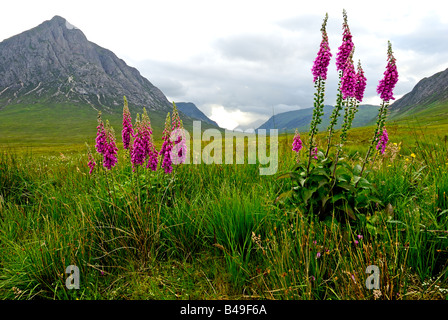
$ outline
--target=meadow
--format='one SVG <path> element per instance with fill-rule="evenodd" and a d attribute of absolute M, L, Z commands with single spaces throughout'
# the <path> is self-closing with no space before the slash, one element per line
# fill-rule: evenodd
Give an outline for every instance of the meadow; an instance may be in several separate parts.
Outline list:
<path fill-rule="evenodd" d="M 446 125 L 420 126 L 404 122 L 387 125 L 390 139 L 385 154 L 377 154 L 369 164 L 370 172 L 367 176 L 375 188 L 376 196 L 380 203 L 364 214 L 366 220 L 346 222 L 333 218 L 321 220 L 312 212 L 306 212 L 298 203 L 283 201 L 279 196 L 293 187 L 293 180 L 278 178 L 292 169 L 297 161 L 291 147 L 294 135 L 279 135 L 279 167 L 276 175 L 259 175 L 259 164 L 183 164 L 175 166 L 171 174 L 139 168 L 132 172 L 128 152 L 119 145 L 118 164 L 109 171 L 100 166 L 90 176 L 85 146 L 65 143 L 43 148 L 36 141 L 35 148 L 1 148 L 0 160 L 0 299 L 7 299 L 327 299 L 383 299 L 387 300 L 448 299 L 448 197 L 448 155 Z M 360 163 L 366 150 L 373 127 L 351 129 L 342 156 L 351 164 Z M 80 268 L 80 289 L 67 290 L 65 269 L 70 264 Z M 366 288 L 366 267 L 374 264 L 380 269 L 380 288 L 375 290 Z M 326 133 L 318 133 L 317 145 L 325 143 Z M 300 160 L 306 162 L 306 152 L 300 154 Z M 302 137 L 305 144 L 308 138 L 305 132 Z M 93 136 L 87 142 L 93 146 Z"/>

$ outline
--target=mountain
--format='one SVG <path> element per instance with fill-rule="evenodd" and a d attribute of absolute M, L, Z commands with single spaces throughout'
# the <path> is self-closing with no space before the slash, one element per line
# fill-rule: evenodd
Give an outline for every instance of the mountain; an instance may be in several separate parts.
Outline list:
<path fill-rule="evenodd" d="M 313 108 L 306 108 L 297 110 L 280 113 L 272 117 L 257 129 L 278 129 L 279 133 L 286 131 L 293 132 L 297 128 L 300 132 L 304 132 L 308 131 L 311 123 L 313 112 Z M 368 124 L 377 116 L 379 107 L 371 105 L 360 105 L 353 121 L 352 127 L 360 127 Z M 325 105 L 323 110 L 324 114 L 322 118 L 322 123 L 318 126 L 319 130 L 325 130 L 329 125 L 329 119 L 334 107 L 330 105 Z M 343 111 L 342 109 L 336 128 L 340 128 L 343 120 Z"/>
<path fill-rule="evenodd" d="M 209 124 L 213 126 L 219 127 L 219 125 L 214 121 L 209 118 L 200 110 L 197 107 L 194 103 L 188 102 L 177 102 L 175 103 L 179 111 L 190 117 L 194 119 L 200 120 Z"/>
<path fill-rule="evenodd" d="M 112 52 L 88 40 L 82 31 L 72 25 L 62 17 L 56 16 L 36 27 L 0 42 L 0 147 L 9 146 L 15 147 L 28 146 L 47 147 L 75 144 L 93 143 L 96 132 L 98 110 L 103 111 L 103 120 L 109 120 L 115 131 L 118 142 L 121 133 L 123 100 L 123 96 L 127 97 L 133 121 L 144 106 L 148 112 L 156 141 L 161 138 L 167 113 L 172 112 L 173 107 L 162 92 L 147 79 L 142 76 L 137 69 L 129 66 Z M 193 118 L 180 113 L 185 128 L 191 131 Z M 206 129 L 214 126 L 204 122 L 202 128 Z"/>
<path fill-rule="evenodd" d="M 146 107 L 148 110 L 170 111 L 172 106 L 163 93 L 140 74 L 138 70 L 129 66 L 112 52 L 89 41 L 82 31 L 72 25 L 66 20 L 58 15 L 34 28 L 0 42 L 0 110 L 8 105 L 24 103 L 57 103 L 86 104 L 96 109 L 111 110 L 121 110 L 123 103 L 123 96 L 127 97 L 130 106 Z"/>
<path fill-rule="evenodd" d="M 448 114 L 448 68 L 427 78 L 424 78 L 417 83 L 411 91 L 390 105 L 390 119 L 399 119 L 413 117 L 425 117 L 429 116 L 436 119 L 441 118 L 446 118 Z"/>

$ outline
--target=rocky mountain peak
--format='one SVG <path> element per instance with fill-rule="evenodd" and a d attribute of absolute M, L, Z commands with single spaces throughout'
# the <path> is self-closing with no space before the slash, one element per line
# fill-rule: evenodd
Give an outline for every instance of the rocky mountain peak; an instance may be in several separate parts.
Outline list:
<path fill-rule="evenodd" d="M 24 102 L 52 102 L 76 104 L 87 104 L 96 109 L 110 110 L 122 108 L 123 102 L 123 96 L 127 96 L 130 107 L 144 107 L 148 109 L 165 111 L 170 110 L 171 105 L 161 91 L 153 85 L 134 68 L 129 66 L 112 52 L 88 40 L 82 31 L 60 16 L 55 16 L 50 20 L 45 21 L 36 27 L 5 40 L 0 43 L 0 109 L 6 105 Z"/>

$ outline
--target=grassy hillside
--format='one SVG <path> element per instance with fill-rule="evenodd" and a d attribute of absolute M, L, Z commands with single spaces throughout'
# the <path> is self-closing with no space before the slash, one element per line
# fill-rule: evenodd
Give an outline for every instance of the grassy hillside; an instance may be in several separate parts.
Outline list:
<path fill-rule="evenodd" d="M 422 105 L 402 113 L 398 114 L 393 114 L 392 112 L 389 122 L 398 123 L 403 123 L 425 125 L 448 124 L 448 101 L 442 102 L 438 101 L 427 105 Z"/>
<path fill-rule="evenodd" d="M 53 151 L 57 153 L 61 152 L 74 151 L 84 148 L 84 141 L 93 144 L 96 135 L 97 117 L 98 112 L 91 107 L 86 105 L 52 104 L 36 104 L 9 105 L 0 110 L 0 148 L 28 148 L 34 152 L 42 152 Z M 148 111 L 156 142 L 161 139 L 165 121 L 166 113 Z M 116 133 L 117 142 L 121 144 L 122 116 L 121 112 L 109 113 L 102 112 L 103 121 L 109 120 Z M 192 128 L 192 120 L 184 117 L 184 127 L 191 132 Z M 134 122 L 138 111 L 130 110 Z M 212 126 L 208 124 L 202 123 L 203 130 Z"/>

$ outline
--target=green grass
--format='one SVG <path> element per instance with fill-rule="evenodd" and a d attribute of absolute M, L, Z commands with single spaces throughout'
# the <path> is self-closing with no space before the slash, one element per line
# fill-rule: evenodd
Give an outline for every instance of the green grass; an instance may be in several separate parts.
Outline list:
<path fill-rule="evenodd" d="M 55 127 L 45 128 L 58 113 L 32 126 L 43 107 L 37 105 L 16 111 L 12 107 L 2 110 L 0 168 L 0 299 L 334 299 L 374 299 L 374 292 L 365 288 L 366 266 L 374 264 L 381 269 L 381 299 L 446 299 L 448 284 L 448 199 L 448 151 L 445 135 L 448 125 L 417 126 L 404 123 L 387 124 L 390 141 L 385 156 L 377 155 L 369 166 L 372 170 L 369 177 L 376 187 L 383 204 L 368 214 L 369 228 L 312 219 L 309 214 L 275 202 L 278 195 L 292 187 L 288 180 L 259 175 L 258 165 L 183 165 L 176 167 L 172 175 L 140 169 L 132 173 L 128 157 L 120 147 L 118 164 L 110 173 L 97 166 L 93 175 L 88 174 L 86 151 L 82 144 L 86 140 L 93 146 L 96 129 L 96 112 L 86 109 L 78 115 L 86 122 L 68 118 L 64 122 L 83 123 L 62 133 Z M 351 163 L 359 163 L 373 134 L 373 126 L 350 130 L 344 153 Z M 281 135 L 279 139 L 279 175 L 294 166 L 294 156 L 291 150 L 292 135 Z M 82 287 L 78 290 L 66 290 L 64 269 L 72 263 L 80 268 Z M 109 118 L 119 130 L 121 118 Z M 319 134 L 318 143 L 323 146 L 325 135 Z M 21 117 L 25 119 L 19 123 L 12 121 Z M 356 245 L 358 235 L 364 236 Z M 12 148 L 27 145 L 32 148 Z M 397 150 L 391 150 L 396 142 Z"/>

